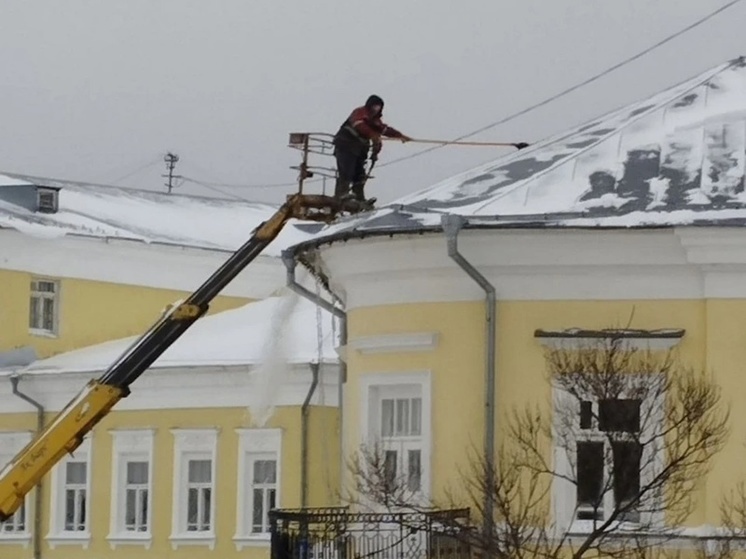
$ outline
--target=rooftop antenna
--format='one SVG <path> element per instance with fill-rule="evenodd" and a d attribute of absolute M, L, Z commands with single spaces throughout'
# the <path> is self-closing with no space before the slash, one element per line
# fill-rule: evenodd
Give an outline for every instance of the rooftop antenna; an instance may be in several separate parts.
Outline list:
<path fill-rule="evenodd" d="M 174 186 L 173 183 L 174 179 L 183 178 L 179 175 L 174 175 L 173 172 L 176 164 L 179 160 L 179 155 L 169 152 L 164 156 L 164 160 L 167 166 L 168 174 L 160 175 L 165 178 L 168 178 L 168 182 L 164 183 L 168 190 L 169 195 L 171 193 Z"/>

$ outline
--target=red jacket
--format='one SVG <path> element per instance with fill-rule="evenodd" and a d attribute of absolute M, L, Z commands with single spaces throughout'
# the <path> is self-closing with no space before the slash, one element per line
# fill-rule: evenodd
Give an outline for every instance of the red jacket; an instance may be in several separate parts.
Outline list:
<path fill-rule="evenodd" d="M 383 123 L 380 116 L 372 116 L 364 105 L 353 110 L 348 118 L 342 126 L 363 140 L 369 140 L 378 141 L 380 136 L 396 138 L 402 137 L 402 133 L 390 126 Z"/>

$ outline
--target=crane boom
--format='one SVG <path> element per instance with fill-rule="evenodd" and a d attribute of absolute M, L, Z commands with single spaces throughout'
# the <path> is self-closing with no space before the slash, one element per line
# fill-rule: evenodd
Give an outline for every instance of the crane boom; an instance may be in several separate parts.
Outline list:
<path fill-rule="evenodd" d="M 51 423 L 35 436 L 0 473 L 0 522 L 9 519 L 22 504 L 26 495 L 63 456 L 79 447 L 85 436 L 123 398 L 130 394 L 129 386 L 154 362 L 198 319 L 206 313 L 212 300 L 277 237 L 287 222 L 293 218 L 330 222 L 343 208 L 340 202 L 326 196 L 294 194 L 266 221 L 257 226 L 249 240 L 229 257 L 225 263 L 184 301 L 165 313 L 96 380 L 91 380 L 77 396 L 73 398 Z"/>

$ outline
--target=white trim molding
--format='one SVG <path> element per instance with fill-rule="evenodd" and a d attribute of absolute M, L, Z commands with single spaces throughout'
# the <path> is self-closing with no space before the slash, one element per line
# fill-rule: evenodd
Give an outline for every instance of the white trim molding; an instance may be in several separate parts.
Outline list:
<path fill-rule="evenodd" d="M 31 543 L 33 522 L 35 515 L 40 514 L 40 511 L 33 510 L 32 505 L 31 493 L 29 493 L 24 500 L 23 507 L 11 518 L 9 522 L 13 523 L 18 527 L 16 521 L 22 518 L 23 522 L 23 529 L 17 531 L 7 532 L 0 528 L 0 545 L 20 545 L 26 550 Z M 14 458 L 17 452 L 23 448 L 31 441 L 33 434 L 31 431 L 0 431 L 0 470 Z M 24 517 L 17 517 L 20 513 Z"/>
<path fill-rule="evenodd" d="M 496 229 L 463 230 L 459 239 L 460 250 L 497 289 L 500 301 L 613 300 L 660 300 L 746 297 L 746 231 L 742 228 L 679 227 L 667 229 Z M 323 245 L 319 249 L 333 289 L 343 298 L 348 312 L 358 308 L 411 303 L 479 301 L 485 294 L 448 257 L 442 232 L 367 239 Z"/>
<path fill-rule="evenodd" d="M 131 394 L 116 406 L 119 411 L 176 409 L 183 408 L 244 408 L 262 404 L 262 390 L 258 388 L 256 376 L 251 374 L 248 366 L 243 364 L 226 366 L 212 366 L 161 368 L 154 368 L 140 378 Z M 51 370 L 24 374 L 23 381 L 28 391 L 50 412 L 61 410 L 80 391 L 80 387 L 101 374 L 101 370 L 86 372 L 72 372 L 66 373 Z M 312 380 L 307 363 L 292 366 L 280 385 L 276 387 L 275 406 L 301 406 L 308 393 Z M 323 363 L 320 369 L 319 386 L 312 399 L 312 406 L 338 407 L 339 367 L 337 363 Z M 28 411 L 28 404 L 13 395 L 9 381 L 2 382 L 4 374 L 0 372 L 0 410 L 4 413 L 23 413 Z"/>
<path fill-rule="evenodd" d="M 92 445 L 90 433 L 84 439 L 80 446 L 71 454 L 63 458 L 52 470 L 51 499 L 50 497 L 51 509 L 49 532 L 46 539 L 51 549 L 55 549 L 57 546 L 72 545 L 80 546 L 84 549 L 88 549 L 91 538 L 91 532 L 90 528 L 92 509 L 91 505 Z M 75 531 L 65 529 L 66 484 L 67 466 L 72 463 L 81 463 L 85 464 L 85 513 L 84 529 Z"/>
<path fill-rule="evenodd" d="M 362 354 L 393 353 L 418 352 L 423 352 L 432 351 L 436 348 L 438 340 L 438 332 L 413 332 L 409 333 L 404 333 L 381 335 L 359 337 L 349 340 L 348 346 Z"/>
<path fill-rule="evenodd" d="M 141 545 L 148 551 L 152 544 L 153 498 L 153 474 L 154 468 L 153 459 L 154 429 L 135 429 L 131 430 L 110 430 L 113 439 L 112 450 L 112 474 L 110 528 L 107 538 L 113 551 L 117 546 L 128 545 Z M 131 462 L 144 462 L 148 463 L 147 476 L 147 529 L 143 531 L 129 531 L 125 528 L 127 465 Z"/>
<path fill-rule="evenodd" d="M 62 278 L 73 278 L 125 285 L 132 285 L 191 292 L 220 267 L 233 251 L 144 242 L 135 239 L 90 237 L 70 235 L 60 238 L 41 238 L 8 229 L 1 229 L 3 252 L 1 269 Z M 260 255 L 248 270 L 243 271 L 222 291 L 220 295 L 262 300 L 285 285 L 285 268 L 280 259 L 272 256 Z M 89 266 L 90 261 L 96 261 L 98 266 Z"/>
<path fill-rule="evenodd" d="M 239 438 L 238 447 L 238 462 L 236 530 L 233 540 L 239 553 L 246 547 L 268 547 L 270 543 L 270 532 L 257 534 L 250 530 L 251 514 L 253 510 L 253 465 L 256 460 L 276 460 L 275 506 L 280 507 L 282 486 L 281 482 L 282 474 L 282 429 L 276 428 L 241 428 L 235 430 Z"/>
<path fill-rule="evenodd" d="M 181 546 L 205 546 L 214 551 L 216 538 L 215 523 L 216 502 L 217 496 L 216 487 L 217 443 L 219 432 L 219 428 L 190 429 L 177 429 L 170 430 L 174 437 L 174 464 L 172 518 L 172 532 L 169 538 L 174 550 Z M 190 531 L 187 527 L 188 485 L 189 465 L 190 460 L 204 460 L 210 462 L 210 495 L 209 530 Z"/>

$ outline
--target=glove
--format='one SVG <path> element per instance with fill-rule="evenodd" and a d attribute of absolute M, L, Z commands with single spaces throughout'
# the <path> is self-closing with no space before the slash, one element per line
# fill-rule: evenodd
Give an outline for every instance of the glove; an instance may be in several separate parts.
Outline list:
<path fill-rule="evenodd" d="M 404 143 L 408 142 L 412 140 L 412 138 L 403 134 L 400 137 L 401 142 Z"/>

